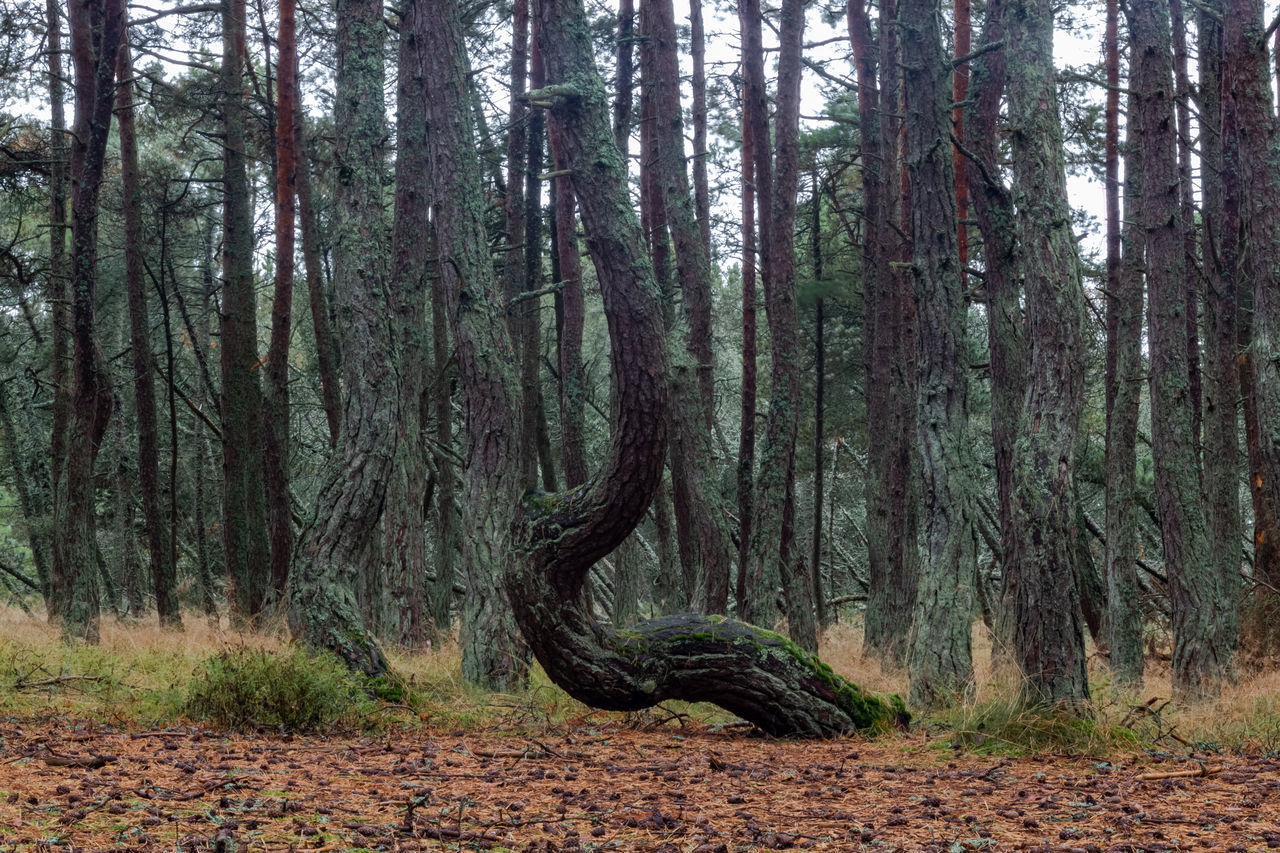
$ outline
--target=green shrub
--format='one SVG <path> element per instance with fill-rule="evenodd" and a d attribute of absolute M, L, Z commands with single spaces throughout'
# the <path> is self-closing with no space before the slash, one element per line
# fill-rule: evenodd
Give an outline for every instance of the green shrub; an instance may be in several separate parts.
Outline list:
<path fill-rule="evenodd" d="M 187 716 L 229 729 L 272 729 L 286 731 L 308 731 L 355 723 L 373 710 L 374 704 L 363 683 L 333 655 L 312 653 L 299 648 L 276 653 L 242 646 L 229 649 L 202 662 L 198 667 L 189 686 L 182 711 Z"/>

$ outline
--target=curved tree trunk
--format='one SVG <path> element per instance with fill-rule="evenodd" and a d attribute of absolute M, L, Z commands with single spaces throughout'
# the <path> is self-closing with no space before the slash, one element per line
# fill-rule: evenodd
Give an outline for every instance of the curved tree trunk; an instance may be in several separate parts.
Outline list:
<path fill-rule="evenodd" d="M 779 734 L 825 735 L 892 724 L 902 707 L 865 695 L 778 635 L 718 617 L 680 616 L 657 620 L 620 633 L 595 622 L 580 602 L 589 568 L 616 547 L 642 518 L 661 479 L 665 443 L 666 365 L 661 301 L 626 190 L 626 172 L 608 124 L 608 104 L 593 62 L 584 11 L 577 1 L 543 0 L 538 12 L 550 86 L 532 94 L 535 106 L 547 106 L 564 129 L 565 151 L 604 300 L 615 372 L 616 417 L 610 453 L 602 469 L 581 488 L 553 495 L 529 495 L 520 501 L 515 457 L 509 453 L 512 429 L 492 430 L 509 422 L 519 387 L 505 352 L 482 227 L 478 162 L 458 155 L 471 149 L 471 134 L 459 106 L 467 73 L 457 4 L 437 3 L 429 37 L 431 142 L 440 208 L 441 250 L 454 272 L 446 277 L 460 368 L 471 417 L 469 486 L 477 499 L 486 499 L 493 535 L 512 534 L 490 547 L 505 547 L 505 584 L 522 631 L 550 678 L 580 700 L 608 709 L 636 709 L 673 697 L 714 701 Z M 479 411 L 487 415 L 476 429 Z"/>

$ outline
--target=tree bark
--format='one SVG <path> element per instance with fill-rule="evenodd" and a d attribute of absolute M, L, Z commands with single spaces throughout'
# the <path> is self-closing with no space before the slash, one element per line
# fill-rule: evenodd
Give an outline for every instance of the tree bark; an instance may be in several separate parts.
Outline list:
<path fill-rule="evenodd" d="M 756 115 L 757 188 L 770 177 L 768 208 L 761 207 L 762 232 L 770 235 L 761 248 L 765 258 L 763 279 L 766 315 L 771 337 L 771 380 L 769 412 L 756 486 L 753 551 L 749 556 L 749 571 L 758 579 L 774 574 L 780 577 L 787 609 L 788 629 L 792 640 L 808 651 L 817 651 L 817 636 L 812 597 L 812 585 L 805 562 L 794 560 L 795 534 L 794 478 L 799 406 L 799 369 L 797 346 L 794 233 L 799 166 L 798 124 L 804 23 L 803 2 L 789 0 L 782 5 L 776 108 L 773 145 L 776 160 L 763 170 L 760 161 L 767 158 L 769 144 L 760 132 L 760 115 Z"/>
<path fill-rule="evenodd" d="M 1205 371 L 1203 476 L 1213 561 L 1229 595 L 1238 595 L 1241 564 L 1239 543 L 1242 527 L 1239 493 L 1239 412 L 1240 408 L 1238 294 L 1241 225 L 1240 214 L 1239 135 L 1223 124 L 1222 82 L 1223 60 L 1221 2 L 1211 0 L 1197 10 L 1199 84 L 1197 110 L 1199 122 L 1202 187 L 1202 264 L 1205 283 Z M 1239 609 L 1234 601 L 1220 616 L 1235 623 L 1224 628 L 1228 632 L 1238 631 Z M 1227 143 L 1236 149 L 1228 167 L 1223 150 Z"/>
<path fill-rule="evenodd" d="M 998 125 L 1007 78 L 1007 52 L 1003 49 L 986 53 L 974 60 L 973 80 L 968 99 L 967 137 L 974 159 L 966 160 L 973 210 L 981 233 L 991 388 L 991 428 L 997 492 L 997 518 L 1000 536 L 996 554 L 1001 570 L 1001 599 L 994 621 L 998 654 L 1011 653 L 1017 578 L 1010 552 L 1015 539 L 1013 515 L 1014 485 L 1013 460 L 1026 389 L 1029 355 L 1022 301 L 1022 289 L 1012 195 L 1000 179 Z M 985 45 L 1005 40 L 1004 0 L 995 0 L 987 5 L 982 41 Z"/>
<path fill-rule="evenodd" d="M 461 503 L 464 538 L 463 556 L 466 587 L 462 613 L 463 677 L 474 684 L 505 692 L 521 688 L 527 680 L 528 650 L 519 636 L 501 579 L 502 568 L 514 555 L 510 511 L 526 488 L 519 446 L 521 395 L 512 338 L 503 317 L 503 297 L 494 280 L 484 227 L 484 199 L 480 189 L 479 165 L 468 153 L 474 146 L 471 115 L 463 100 L 468 72 L 457 8 L 453 3 L 428 3 L 424 17 L 421 60 L 427 87 L 427 122 L 440 271 L 467 416 L 464 458 L 468 459 Z"/>
<path fill-rule="evenodd" d="M 581 603 L 582 586 L 592 565 L 616 547 L 642 517 L 662 475 L 665 435 L 666 372 L 661 299 L 627 195 L 625 167 L 612 137 L 603 85 L 595 72 L 583 6 L 543 0 L 538 11 L 549 85 L 534 95 L 534 104 L 547 104 L 565 131 L 565 147 L 590 251 L 601 283 L 615 369 L 616 422 L 609 456 L 601 471 L 583 487 L 562 494 L 520 496 L 510 435 L 487 431 L 469 472 L 486 464 L 489 492 L 506 501 L 492 506 L 504 524 L 493 533 L 512 532 L 504 580 L 520 624 L 548 675 L 582 701 L 605 708 L 643 708 L 667 696 L 713 698 L 775 733 L 820 735 L 885 725 L 896 709 L 855 689 L 777 636 L 717 617 L 674 617 L 618 632 L 595 623 Z M 440 205 L 441 247 L 462 274 L 445 274 L 464 390 L 470 396 L 485 390 L 489 418 L 508 418 L 519 398 L 516 377 L 500 351 L 477 348 L 476 343 L 503 344 L 483 240 L 477 164 L 457 154 L 469 149 L 470 137 L 457 102 L 466 70 L 457 5 L 437 3 L 431 47 L 432 139 Z M 473 409 L 471 441 L 480 438 Z"/>
<path fill-rule="evenodd" d="M 683 494 L 677 504 L 677 522 L 688 544 L 682 556 L 691 562 L 684 567 L 687 580 L 703 582 L 702 599 L 708 612 L 725 613 L 727 604 L 731 563 L 729 538 L 717 483 L 718 479 L 711 442 L 714 417 L 714 397 L 711 315 L 712 269 L 690 190 L 685 163 L 674 12 L 671 0 L 647 0 L 650 37 L 643 50 L 652 51 L 656 116 L 654 135 L 657 160 L 653 165 L 661 188 L 667 223 L 673 242 L 681 289 L 685 355 L 676 360 L 672 376 L 671 417 L 675 440 L 672 447 L 672 464 L 680 468 L 677 479 Z"/>
<path fill-rule="evenodd" d="M 961 283 L 956 241 L 957 226 L 950 138 L 950 63 L 943 54 L 938 17 L 929 0 L 902 0 L 898 22 L 902 35 L 905 149 L 911 191 L 910 220 L 914 290 L 918 313 L 918 431 L 923 460 L 927 560 L 922 574 L 908 660 L 911 704 L 922 707 L 933 706 L 957 696 L 973 675 L 970 630 L 974 607 L 976 542 L 971 503 L 964 326 L 967 304 Z"/>
<path fill-rule="evenodd" d="M 426 391 L 428 350 L 426 314 L 430 285 L 427 274 L 430 257 L 430 161 L 428 156 L 424 81 L 421 73 L 420 0 L 411 0 L 401 9 L 396 90 L 397 137 L 391 278 L 395 285 L 389 292 L 394 321 L 393 340 L 396 355 L 397 443 L 387 496 L 382 559 L 387 587 L 394 597 L 394 622 L 383 633 L 400 645 L 413 648 L 425 645 L 432 631 L 424 598 L 427 589 L 426 506 L 428 452 L 424 437 L 423 398 Z"/>
<path fill-rule="evenodd" d="M 1110 163 L 1108 255 L 1106 386 L 1107 416 L 1106 455 L 1106 574 L 1108 590 L 1108 630 L 1112 673 L 1121 684 L 1140 685 L 1145 667 L 1136 561 L 1138 556 L 1136 442 L 1143 368 L 1141 348 L 1143 308 L 1143 245 L 1139 209 L 1141 194 L 1142 164 L 1134 96 L 1129 94 L 1126 125 L 1124 198 L 1126 219 L 1120 222 L 1117 164 Z M 1108 120 L 1113 144 L 1118 145 L 1118 89 L 1108 91 Z M 1119 56 L 1118 33 L 1112 32 L 1114 40 L 1108 48 L 1108 76 L 1119 84 Z M 1108 13 L 1117 20 L 1108 26 L 1118 30 L 1118 0 L 1109 0 Z"/>
<path fill-rule="evenodd" d="M 1142 221 L 1146 238 L 1152 415 L 1152 441 L 1156 491 L 1174 631 L 1173 680 L 1175 693 L 1186 698 L 1204 695 L 1229 672 L 1235 643 L 1219 634 L 1217 614 L 1225 604 L 1223 582 L 1210 561 L 1208 533 L 1192 429 L 1192 403 L 1186 367 L 1188 357 L 1185 318 L 1185 269 L 1182 240 L 1168 6 L 1158 0 L 1143 0 L 1128 9 L 1132 39 L 1131 85 L 1136 93 L 1136 119 L 1142 147 Z"/>
<path fill-rule="evenodd" d="M 270 341 L 265 369 L 266 381 L 263 415 L 264 466 L 270 551 L 271 591 L 276 600 L 282 600 L 286 588 L 294 541 L 294 531 L 290 503 L 290 444 L 289 353 L 292 329 L 292 306 L 294 281 L 296 153 L 297 134 L 294 125 L 297 109 L 295 0 L 281 0 L 279 5 L 278 72 L 278 102 L 276 112 L 276 134 L 275 239 L 276 261 Z"/>
<path fill-rule="evenodd" d="M 325 649 L 339 656 L 354 670 L 378 677 L 388 666 L 374 638 L 362 624 L 354 593 L 359 583 L 377 576 L 378 529 L 398 440 L 394 349 L 387 317 L 390 313 L 386 249 L 388 243 L 381 188 L 384 175 L 383 47 L 385 38 L 381 3 L 376 0 L 338 0 L 335 125 L 345 130 L 337 136 L 336 157 L 334 276 L 337 316 L 343 331 L 343 396 L 342 438 L 318 497 L 314 524 L 301 537 L 291 574 L 288 619 L 292 635 L 312 648 Z"/>
<path fill-rule="evenodd" d="M 757 372 L 756 310 L 757 294 L 757 254 L 755 218 L 754 143 L 752 111 L 757 106 L 748 96 L 749 84 L 743 83 L 741 168 L 742 172 L 742 258 L 741 263 L 742 311 L 741 390 L 739 444 L 736 472 L 736 489 L 739 520 L 738 531 L 738 570 L 735 588 L 735 598 L 738 614 L 745 614 L 749 599 L 747 564 L 753 536 L 756 418 Z"/>
<path fill-rule="evenodd" d="M 1255 0 L 1230 0 L 1224 3 L 1223 61 L 1224 141 L 1228 170 L 1235 170 L 1240 182 L 1240 217 L 1245 245 L 1236 281 L 1239 300 L 1251 302 L 1252 312 L 1242 311 L 1241 319 L 1251 333 L 1246 354 L 1250 362 L 1245 394 L 1247 428 L 1251 419 L 1257 422 L 1247 432 L 1254 519 L 1255 574 L 1269 583 L 1280 582 L 1280 369 L 1275 356 L 1280 335 L 1280 235 L 1276 234 L 1280 215 L 1280 176 L 1275 174 L 1272 154 L 1276 133 L 1269 78 L 1262 6 Z M 1234 147 L 1225 135 L 1229 128 L 1235 134 Z"/>
<path fill-rule="evenodd" d="M 1013 641 L 1015 654 L 1024 675 L 1023 692 L 1028 700 L 1049 704 L 1086 702 L 1089 696 L 1078 584 L 1067 581 L 1075 575 L 1075 497 L 1073 477 L 1077 432 L 1084 402 L 1084 296 L 1067 195 L 1053 56 L 1053 13 L 1049 0 L 1012 0 L 1004 7 L 1008 60 L 1019 71 L 1007 79 L 1012 138 L 1013 199 L 1021 245 L 1031 352 L 1029 378 L 1014 455 L 1013 558 L 1007 569 L 1017 576 Z"/>
<path fill-rule="evenodd" d="M 881 4 L 879 53 L 874 52 L 869 15 L 860 2 L 849 5 L 849 28 L 859 75 L 860 125 L 863 141 L 865 225 L 863 249 L 864 287 L 864 389 L 867 412 L 886 412 L 883 433 L 874 435 L 868 428 L 868 476 L 864 493 L 868 548 L 868 594 L 864 648 L 892 668 L 904 665 L 918 588 L 918 461 L 916 448 L 914 385 L 915 316 L 906 276 L 895 266 L 906 250 L 898 236 L 900 139 L 900 59 L 896 26 L 883 24 L 896 18 L 896 5 L 888 0 Z"/>
<path fill-rule="evenodd" d="M 253 267 L 254 237 L 247 167 L 247 110 L 244 102 L 245 30 L 245 0 L 222 0 L 223 57 L 220 83 L 224 126 L 223 169 L 223 284 L 219 314 L 222 397 L 220 406 L 224 481 L 222 523 L 222 540 L 232 617 L 235 624 L 250 624 L 258 618 L 264 606 L 270 578 L 270 558 L 263 479 L 262 426 L 262 395 L 258 378 L 256 303 Z"/>
<path fill-rule="evenodd" d="M 70 156 L 71 200 L 71 249 L 72 366 L 69 421 L 62 486 L 55 498 L 54 594 L 63 637 L 97 643 L 99 636 L 98 555 L 95 534 L 94 464 L 111 415 L 112 397 L 109 378 L 101 363 L 95 332 L 95 293 L 97 281 L 97 216 L 114 96 L 116 58 L 124 27 L 124 5 L 118 0 L 73 0 L 69 7 L 71 53 L 75 70 L 75 113 Z"/>
<path fill-rule="evenodd" d="M 298 216 L 308 293 L 309 308 L 317 355 L 316 367 L 320 382 L 322 400 L 327 422 L 330 448 L 336 448 L 340 434 L 341 418 L 340 358 L 337 338 L 332 327 L 321 258 L 320 233 L 312 196 L 311 179 L 305 146 L 305 134 L 299 89 L 295 95 L 295 146 L 295 181 L 298 205 Z"/>
<path fill-rule="evenodd" d="M 130 333 L 130 344 L 137 426 L 138 454 L 138 476 L 153 586 L 160 623 L 167 627 L 181 627 L 181 615 L 174 597 L 176 569 L 170 560 L 166 533 L 159 502 L 159 450 L 152 356 L 143 265 L 143 238 L 140 194 L 137 138 L 135 129 L 133 72 L 126 22 L 117 60 L 119 81 L 116 97 L 121 165 L 122 207 L 125 229 L 125 277 Z"/>
<path fill-rule="evenodd" d="M 51 147 L 49 229 L 49 273 L 46 290 L 46 298 L 50 307 L 51 367 L 50 376 L 53 392 L 51 411 L 49 516 L 43 523 L 52 531 L 52 510 L 57 504 L 66 457 L 67 428 L 70 417 L 69 286 L 70 271 L 66 257 L 69 150 L 71 140 L 67 133 L 64 100 L 64 70 L 61 44 L 60 3 L 56 0 L 46 0 L 46 13 Z M 50 577 L 43 583 L 48 615 L 53 619 L 60 610 L 61 565 L 55 548 L 51 548 Z"/>

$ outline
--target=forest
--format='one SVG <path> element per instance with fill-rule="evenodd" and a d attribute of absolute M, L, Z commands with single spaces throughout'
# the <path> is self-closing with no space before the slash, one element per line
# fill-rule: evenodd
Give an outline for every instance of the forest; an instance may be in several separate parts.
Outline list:
<path fill-rule="evenodd" d="M 1020 702 L 1088 716 L 1099 685 L 1201 702 L 1271 664 L 1280 645 L 1280 143 L 1268 40 L 1278 27 L 1255 0 L 1131 0 L 1069 6 L 1038 0 L 729 3 L 407 0 L 241 0 L 152 6 L 118 0 L 8 4 L 0 28 L 0 596 L 72 644 L 97 644 L 106 624 L 154 621 L 175 633 L 198 622 L 287 636 L 378 685 L 396 677 L 387 652 L 456 645 L 462 682 L 505 695 L 544 677 L 590 708 L 634 712 L 671 700 L 712 703 L 776 736 L 888 731 L 971 696 L 979 654 L 1016 669 Z M 857 627 L 863 658 L 905 675 L 904 697 L 863 690 L 817 658 L 822 637 L 840 623 Z M 1055 66 L 1055 36 L 1091 46 Z"/>

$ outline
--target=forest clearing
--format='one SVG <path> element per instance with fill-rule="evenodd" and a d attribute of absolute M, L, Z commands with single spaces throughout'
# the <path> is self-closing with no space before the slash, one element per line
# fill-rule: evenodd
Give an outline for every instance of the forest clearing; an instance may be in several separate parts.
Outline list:
<path fill-rule="evenodd" d="M 0 844 L 37 849 L 780 849 L 1259 849 L 1279 844 L 1280 658 L 1280 139 L 1269 38 L 1280 24 L 1263 0 L 951 0 L 391 0 L 222 0 L 212 3 L 47 0 L 0 8 L 0 599 Z M 1091 182 L 1106 208 L 1072 193 Z M 1058 55 L 1065 34 L 1088 55 Z"/>
<path fill-rule="evenodd" d="M 1260 850 L 1280 845 L 1280 675 L 1259 676 L 1213 704 L 1165 710 L 1163 720 L 1132 712 L 1137 698 L 1099 698 L 1096 729 L 1072 733 L 1059 722 L 1011 721 L 1008 691 L 986 672 L 970 704 L 880 736 L 797 741 L 768 738 L 708 706 L 665 706 L 629 715 L 591 711 L 542 680 L 521 694 L 481 694 L 459 682 L 457 646 L 393 659 L 412 685 L 404 696 L 325 723 L 322 731 L 282 733 L 277 726 L 247 724 L 235 730 L 183 715 L 182 701 L 201 659 L 247 641 L 278 655 L 287 647 L 267 637 L 246 637 L 193 624 L 183 636 L 153 626 L 104 624 L 103 648 L 94 654 L 59 647 L 55 631 L 10 610 L 2 613 L 0 722 L 0 850 L 275 851 L 513 850 L 734 851 L 799 849 L 897 851 L 1039 850 L 1072 851 Z M 863 661 L 855 630 L 834 628 L 822 650 L 843 674 L 884 690 L 901 689 L 902 681 Z"/>

